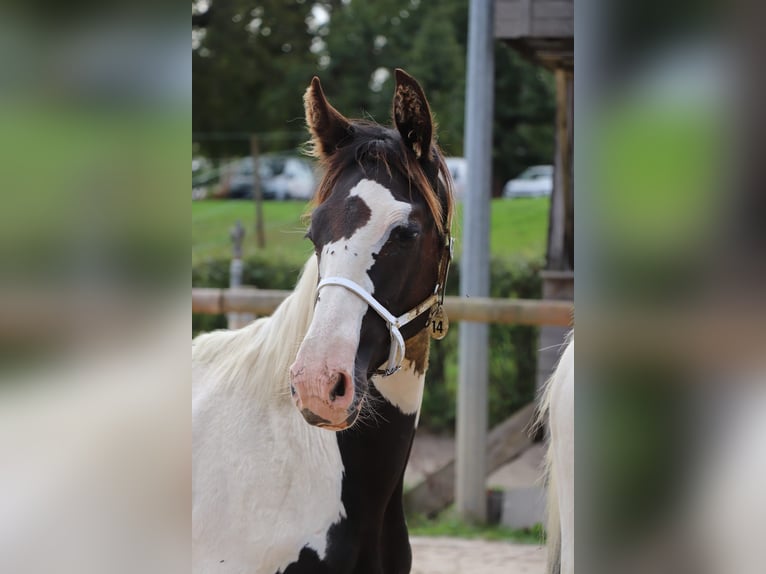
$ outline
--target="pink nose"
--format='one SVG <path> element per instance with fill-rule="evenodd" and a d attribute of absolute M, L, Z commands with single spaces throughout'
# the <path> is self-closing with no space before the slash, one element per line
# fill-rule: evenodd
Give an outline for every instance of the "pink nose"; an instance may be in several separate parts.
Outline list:
<path fill-rule="evenodd" d="M 336 371 L 324 370 L 320 373 L 312 373 L 308 368 L 297 368 L 294 364 L 290 371 L 291 381 L 291 392 L 296 405 L 308 423 L 317 426 L 334 430 L 340 430 L 346 428 L 352 424 L 356 417 L 356 409 L 353 405 L 354 401 L 354 387 L 352 378 L 346 371 Z"/>

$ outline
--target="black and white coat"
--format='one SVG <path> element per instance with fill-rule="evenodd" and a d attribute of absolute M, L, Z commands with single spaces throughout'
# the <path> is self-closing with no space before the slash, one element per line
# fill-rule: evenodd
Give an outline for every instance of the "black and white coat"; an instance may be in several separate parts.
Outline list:
<path fill-rule="evenodd" d="M 425 373 L 417 370 L 425 358 L 416 356 L 418 349 L 428 351 L 422 340 L 425 332 L 408 341 L 408 356 L 401 371 L 387 378 L 375 377 L 370 391 L 373 414 L 346 431 L 335 433 L 307 424 L 292 402 L 288 389 L 287 361 L 265 364 L 257 359 L 267 350 L 253 342 L 296 350 L 306 332 L 312 317 L 313 296 L 304 296 L 316 287 L 316 257 L 311 258 L 295 291 L 272 318 L 260 320 L 239 331 L 215 333 L 196 338 L 193 347 L 193 571 L 197 574 L 220 573 L 233 574 L 408 573 L 412 559 L 402 506 L 403 475 L 408 458 L 422 396 Z"/>

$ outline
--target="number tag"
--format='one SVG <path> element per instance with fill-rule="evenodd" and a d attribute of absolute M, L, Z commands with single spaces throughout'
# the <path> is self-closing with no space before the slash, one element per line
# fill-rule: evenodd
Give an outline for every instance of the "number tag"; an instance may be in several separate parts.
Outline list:
<path fill-rule="evenodd" d="M 437 340 L 442 340 L 447 334 L 449 327 L 449 321 L 442 305 L 437 305 L 432 310 L 427 324 L 431 337 Z"/>

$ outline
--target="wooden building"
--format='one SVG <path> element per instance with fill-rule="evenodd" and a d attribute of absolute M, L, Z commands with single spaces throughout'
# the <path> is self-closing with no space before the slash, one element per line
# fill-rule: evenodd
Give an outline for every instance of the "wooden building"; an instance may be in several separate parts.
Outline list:
<path fill-rule="evenodd" d="M 574 300 L 574 228 L 573 117 L 574 40 L 574 0 L 495 0 L 494 38 L 506 42 L 530 60 L 552 71 L 555 77 L 557 105 L 554 168 L 554 185 L 550 209 L 546 269 L 542 272 L 543 284 L 543 298 Z M 538 365 L 538 383 L 545 381 L 552 371 L 559 352 L 558 347 L 568 329 L 553 327 L 542 327 L 540 334 Z"/>

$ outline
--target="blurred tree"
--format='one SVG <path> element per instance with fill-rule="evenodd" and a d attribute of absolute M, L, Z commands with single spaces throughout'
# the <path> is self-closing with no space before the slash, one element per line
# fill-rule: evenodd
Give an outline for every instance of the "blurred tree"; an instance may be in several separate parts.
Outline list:
<path fill-rule="evenodd" d="M 379 0 L 375 2 L 360 0 L 351 0 L 347 2 L 339 2 L 333 7 L 330 18 L 325 49 L 326 68 L 321 74 L 328 96 L 336 107 L 349 117 L 361 117 L 385 123 L 390 119 L 392 85 L 391 76 L 393 68 L 398 66 L 407 69 L 405 54 L 412 42 L 413 16 L 409 9 L 412 0 Z"/>
<path fill-rule="evenodd" d="M 493 176 L 496 194 L 500 193 L 503 183 L 517 175 L 530 165 L 553 163 L 556 106 L 555 99 L 555 84 L 552 74 L 542 67 L 524 60 L 516 51 L 506 44 L 497 42 L 495 48 L 495 100 L 493 142 Z"/>
<path fill-rule="evenodd" d="M 449 155 L 459 155 L 462 151 L 462 129 L 465 52 L 458 39 L 460 34 L 456 27 L 457 14 L 465 4 L 465 0 L 446 0 L 436 3 L 427 3 L 416 0 L 382 0 L 374 2 L 352 0 L 336 3 L 332 8 L 326 45 L 327 67 L 321 76 L 326 79 L 327 94 L 339 109 L 352 116 L 372 118 L 382 123 L 390 120 L 391 96 L 393 89 L 392 68 L 401 67 L 416 77 L 424 88 L 440 126 L 440 142 Z"/>
<path fill-rule="evenodd" d="M 308 0 L 192 0 L 192 12 L 205 27 L 193 29 L 193 133 L 205 135 L 199 142 L 203 153 L 214 156 L 248 154 L 249 144 L 245 138 L 233 139 L 254 132 L 271 134 L 260 141 L 263 151 L 293 148 L 307 138 L 303 123 L 302 94 L 312 75 L 318 74 L 333 105 L 350 117 L 366 117 L 384 123 L 390 119 L 393 67 L 403 67 L 422 83 L 439 125 L 439 142 L 447 155 L 463 155 L 463 144 L 468 0 L 443 0 L 431 2 L 420 0 L 326 0 L 313 3 Z M 496 193 L 503 183 L 530 165 L 553 161 L 555 98 L 552 76 L 545 70 L 524 60 L 508 45 L 496 43 L 495 108 L 493 166 Z M 233 134 L 228 140 L 215 138 Z"/>
<path fill-rule="evenodd" d="M 420 81 L 424 87 L 438 124 L 439 143 L 447 156 L 462 156 L 463 148 L 466 46 L 460 46 L 456 25 L 456 13 L 463 10 L 466 4 L 462 0 L 439 3 L 428 8 L 429 14 L 423 20 L 408 56 L 410 73 Z"/>
<path fill-rule="evenodd" d="M 388 121 L 390 114 L 390 96 L 393 90 L 391 72 L 394 67 L 402 67 L 418 79 L 426 92 L 439 125 L 439 142 L 447 155 L 463 155 L 463 146 L 468 9 L 468 0 L 441 0 L 437 2 L 424 2 L 420 0 L 381 0 L 373 3 L 360 0 L 338 1 L 327 5 L 331 13 L 323 52 L 327 58 L 327 69 L 321 73 L 329 97 L 340 110 L 355 117 L 368 116 L 380 121 Z M 495 194 L 499 193 L 504 183 L 530 165 L 552 163 L 554 148 L 555 86 L 550 72 L 525 60 L 506 44 L 496 43 L 495 116 L 493 139 L 493 167 Z"/>
<path fill-rule="evenodd" d="M 308 28 L 312 5 L 304 0 L 213 0 L 214 7 L 204 29 L 193 30 L 193 133 L 205 135 L 198 142 L 203 153 L 216 157 L 227 155 L 247 155 L 249 151 L 248 133 L 270 133 L 260 141 L 263 150 L 292 148 L 306 138 L 303 124 L 302 93 L 317 64 L 317 55 L 311 51 L 312 35 Z M 198 0 L 192 3 L 193 14 L 206 12 Z"/>

